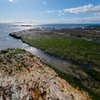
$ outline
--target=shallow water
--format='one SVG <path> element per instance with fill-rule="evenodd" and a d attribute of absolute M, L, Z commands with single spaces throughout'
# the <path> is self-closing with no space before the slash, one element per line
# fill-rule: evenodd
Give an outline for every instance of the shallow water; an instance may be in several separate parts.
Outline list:
<path fill-rule="evenodd" d="M 23 44 L 21 41 L 22 40 L 17 40 L 9 36 L 9 32 L 10 33 L 22 30 L 32 28 L 30 27 L 22 27 L 17 25 L 5 24 L 0 24 L 0 50 L 10 48 L 22 48 Z"/>

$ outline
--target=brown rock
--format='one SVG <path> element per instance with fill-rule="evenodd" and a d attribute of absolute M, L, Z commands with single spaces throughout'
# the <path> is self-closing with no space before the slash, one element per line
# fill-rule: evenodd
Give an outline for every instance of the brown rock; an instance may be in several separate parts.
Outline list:
<path fill-rule="evenodd" d="M 31 55 L 32 54 L 24 54 L 20 56 L 22 57 L 16 57 L 16 59 L 14 59 L 13 55 L 10 59 L 12 62 L 8 64 L 7 60 L 4 64 L 2 64 L 0 62 L 0 66 L 5 66 L 2 68 L 0 67 L 0 100 L 90 100 L 89 96 L 84 92 L 80 92 L 79 90 L 75 89 L 64 80 L 59 77 L 54 71 L 47 66 L 42 64 L 39 58 L 36 57 Z M 23 63 L 24 60 L 24 65 Z M 19 67 L 20 64 L 20 69 Z M 2 73 L 3 72 L 5 73 Z"/>

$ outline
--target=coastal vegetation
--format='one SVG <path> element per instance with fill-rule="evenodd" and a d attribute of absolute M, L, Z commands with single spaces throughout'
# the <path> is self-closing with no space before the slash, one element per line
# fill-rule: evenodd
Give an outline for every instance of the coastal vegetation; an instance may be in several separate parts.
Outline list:
<path fill-rule="evenodd" d="M 80 38 L 67 36 L 59 35 L 54 35 L 40 34 L 36 34 L 38 35 L 33 35 L 33 37 L 29 35 L 25 36 L 23 36 L 25 37 L 21 39 L 25 42 L 26 42 L 32 46 L 37 47 L 35 48 L 41 49 L 48 53 L 52 55 L 57 56 L 70 60 L 74 61 L 78 63 L 80 63 L 89 64 L 87 63 L 93 64 L 99 66 L 100 66 L 100 43 L 91 41 L 88 41 Z"/>
<path fill-rule="evenodd" d="M 9 52 L 9 49 L 5 49 L 7 50 L 1 50 L 1 53 L 5 53 Z"/>
<path fill-rule="evenodd" d="M 11 49 L 9 48 L 5 50 L 1 50 L 1 53 L 5 53 L 14 54 L 22 54 L 27 52 L 29 51 L 24 51 L 26 50 L 18 48 L 16 49 Z"/>
<path fill-rule="evenodd" d="M 88 92 L 90 96 L 93 100 L 98 100 L 100 97 L 100 42 L 98 41 L 96 41 L 96 39 L 99 40 L 99 35 L 93 35 L 94 30 L 87 30 L 92 34 L 86 34 L 83 36 L 82 37 L 83 33 L 81 36 L 77 35 L 73 35 L 71 34 L 75 32 L 70 33 L 72 32 L 69 33 L 63 30 L 64 31 L 60 30 L 42 31 L 30 30 L 26 31 L 22 31 L 22 35 L 21 32 L 13 33 L 12 34 L 16 39 L 17 35 L 22 41 L 29 44 L 30 45 L 39 49 L 41 49 L 47 53 L 48 53 L 55 56 L 67 59 L 68 60 L 74 62 L 79 65 L 69 65 L 69 66 L 65 68 L 66 72 L 67 73 L 62 72 L 54 67 L 48 66 L 57 72 L 59 76 L 63 78 L 71 84 L 72 86 L 77 88 L 83 91 L 83 90 Z M 94 37 L 95 37 L 95 39 L 91 38 Z M 79 34 L 81 34 L 80 31 Z M 96 38 L 97 36 L 98 38 L 98 39 Z M 89 38 L 86 38 L 87 37 Z"/>

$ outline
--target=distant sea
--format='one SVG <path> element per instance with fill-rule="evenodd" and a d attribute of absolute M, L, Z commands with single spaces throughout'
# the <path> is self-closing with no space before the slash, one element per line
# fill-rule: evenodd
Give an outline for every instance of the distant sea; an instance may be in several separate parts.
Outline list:
<path fill-rule="evenodd" d="M 19 31 L 24 30 L 30 29 L 33 28 L 44 30 L 47 29 L 51 29 L 49 30 L 54 29 L 64 29 L 68 28 L 66 29 L 70 28 L 74 29 L 72 28 L 99 28 L 95 26 L 98 26 L 98 24 L 52 24 L 38 25 L 23 23 L 5 23 L 7 24 L 3 23 L 0 23 L 0 50 L 10 48 L 25 48 L 25 44 L 21 42 L 23 41 L 16 39 L 15 39 L 9 36 L 10 33 Z"/>

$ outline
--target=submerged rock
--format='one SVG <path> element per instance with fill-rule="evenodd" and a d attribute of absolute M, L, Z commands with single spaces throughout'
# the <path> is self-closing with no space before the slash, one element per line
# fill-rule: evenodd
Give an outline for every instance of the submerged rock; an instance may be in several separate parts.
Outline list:
<path fill-rule="evenodd" d="M 64 80 L 59 77 L 55 71 L 54 71 L 47 66 L 42 63 L 39 58 L 36 57 L 31 54 L 27 53 L 19 55 L 20 54 L 11 54 L 7 53 L 5 54 L 0 54 L 0 60 L 1 58 L 0 67 L 0 100 L 90 100 L 89 96 L 84 92 L 78 91 L 80 90 L 75 89 Z"/>

